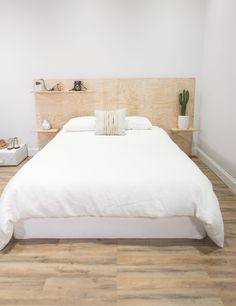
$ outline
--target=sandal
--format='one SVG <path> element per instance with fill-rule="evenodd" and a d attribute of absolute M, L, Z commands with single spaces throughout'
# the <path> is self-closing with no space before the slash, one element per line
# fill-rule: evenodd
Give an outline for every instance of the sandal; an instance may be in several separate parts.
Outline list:
<path fill-rule="evenodd" d="M 8 140 L 7 149 L 10 150 L 14 149 L 14 138 L 11 138 Z"/>
<path fill-rule="evenodd" d="M 13 143 L 14 149 L 19 149 L 20 148 L 19 141 L 17 137 L 14 137 L 13 139 Z"/>
<path fill-rule="evenodd" d="M 3 149 L 7 148 L 7 144 L 4 139 L 0 139 L 0 150 Z"/>

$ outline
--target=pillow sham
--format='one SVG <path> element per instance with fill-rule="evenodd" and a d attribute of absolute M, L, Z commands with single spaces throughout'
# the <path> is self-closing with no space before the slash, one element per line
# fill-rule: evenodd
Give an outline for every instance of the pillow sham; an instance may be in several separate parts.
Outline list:
<path fill-rule="evenodd" d="M 126 116 L 127 128 L 129 130 L 141 130 L 152 129 L 152 125 L 148 118 L 139 116 L 128 116 L 127 118 Z"/>
<path fill-rule="evenodd" d="M 95 116 L 82 116 L 80 117 L 76 117 L 71 119 L 64 125 L 62 130 L 65 131 L 69 132 L 78 131 L 94 131 L 95 129 L 95 124 L 96 120 Z"/>
<path fill-rule="evenodd" d="M 126 114 L 126 109 L 119 109 L 121 110 L 107 111 L 95 111 L 96 119 L 95 135 L 125 135 L 126 133 L 126 122 L 125 118 Z"/>

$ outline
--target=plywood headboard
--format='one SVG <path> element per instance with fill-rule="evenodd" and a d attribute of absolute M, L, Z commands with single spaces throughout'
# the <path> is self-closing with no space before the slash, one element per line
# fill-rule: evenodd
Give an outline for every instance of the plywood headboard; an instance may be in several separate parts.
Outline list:
<path fill-rule="evenodd" d="M 39 92 L 35 93 L 36 101 L 37 126 L 40 128 L 43 120 L 46 119 L 51 123 L 53 128 L 61 128 L 70 118 L 78 116 L 94 115 L 94 109 L 109 110 L 120 108 L 127 108 L 127 115 L 138 115 L 148 117 L 153 124 L 161 127 L 170 133 L 170 129 L 177 126 L 177 121 L 179 110 L 178 95 L 184 89 L 188 89 L 190 93 L 190 100 L 188 105 L 187 112 L 190 117 L 190 127 L 193 123 L 195 88 L 195 78 L 160 78 L 154 79 L 86 79 L 82 80 L 88 90 L 87 92 Z M 74 80 L 53 79 L 55 80 L 45 80 L 47 88 L 53 87 L 56 83 L 60 82 L 64 85 L 64 89 L 69 91 L 73 86 Z M 41 148 L 47 141 L 48 136 L 39 132 L 39 144 Z"/>

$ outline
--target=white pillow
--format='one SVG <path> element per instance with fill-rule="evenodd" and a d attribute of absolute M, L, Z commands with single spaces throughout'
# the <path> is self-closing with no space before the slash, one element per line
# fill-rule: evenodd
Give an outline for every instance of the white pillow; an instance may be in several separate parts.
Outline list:
<path fill-rule="evenodd" d="M 95 111 L 96 119 L 96 125 L 95 134 L 98 135 L 125 135 L 126 133 L 126 122 L 125 118 L 126 114 L 126 109 L 119 109 L 121 110 L 107 111 Z"/>
<path fill-rule="evenodd" d="M 148 118 L 139 116 L 128 116 L 127 118 L 126 116 L 127 125 L 127 129 L 130 130 L 143 130 L 152 129 L 152 125 Z"/>
<path fill-rule="evenodd" d="M 80 117 L 76 117 L 71 119 L 64 125 L 62 130 L 67 132 L 86 131 L 93 131 L 95 130 L 95 126 L 96 120 L 95 116 L 84 116 Z"/>

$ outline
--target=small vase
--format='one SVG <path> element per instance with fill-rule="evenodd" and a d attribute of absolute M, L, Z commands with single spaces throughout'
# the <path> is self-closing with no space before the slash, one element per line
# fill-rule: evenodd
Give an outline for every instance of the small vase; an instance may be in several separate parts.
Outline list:
<path fill-rule="evenodd" d="M 189 123 L 189 116 L 178 116 L 178 128 L 181 129 L 188 129 Z"/>
<path fill-rule="evenodd" d="M 40 92 L 38 91 L 43 91 L 44 88 L 42 83 L 40 82 L 36 82 L 35 85 L 35 91 Z"/>
<path fill-rule="evenodd" d="M 46 120 L 44 120 L 42 124 L 42 128 L 43 130 L 47 130 L 51 129 L 51 127 L 50 123 Z"/>

